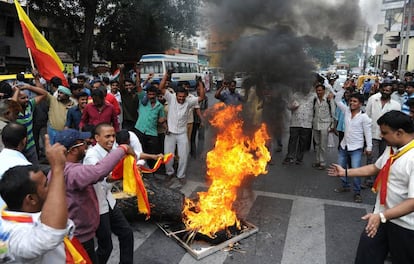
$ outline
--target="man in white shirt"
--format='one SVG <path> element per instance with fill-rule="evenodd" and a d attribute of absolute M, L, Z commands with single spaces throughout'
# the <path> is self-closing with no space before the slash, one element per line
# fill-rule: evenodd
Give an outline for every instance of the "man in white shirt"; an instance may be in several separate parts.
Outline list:
<path fill-rule="evenodd" d="M 105 180 L 99 182 L 94 185 L 97 198 L 99 205 L 100 219 L 100 223 L 96 232 L 96 236 L 98 240 L 98 245 L 97 254 L 99 263 L 106 263 L 110 256 L 113 248 L 111 236 L 112 231 L 118 238 L 120 253 L 120 263 L 128 263 L 133 264 L 133 258 L 134 242 L 132 229 L 122 212 L 116 205 L 116 201 L 111 192 L 112 184 L 107 181 L 111 181 L 110 177 Z M 106 123 L 101 123 L 96 126 L 94 136 L 97 143 L 94 147 L 88 149 L 84 159 L 83 164 L 89 164 L 94 165 L 104 158 L 114 147 L 115 137 L 116 136 L 114 127 L 110 124 Z M 126 151 L 130 151 L 130 154 L 134 154 L 133 150 L 131 149 Z"/>
<path fill-rule="evenodd" d="M 11 122 L 4 127 L 2 133 L 1 137 L 5 147 L 0 153 L 0 171 L 0 179 L 7 170 L 13 167 L 20 165 L 32 165 L 23 154 L 26 144 L 27 140 L 27 129 L 23 125 L 13 122 Z M 3 200 L 0 196 L 0 208 L 2 208 L 4 204 Z"/>
<path fill-rule="evenodd" d="M 366 108 L 366 114 L 371 118 L 372 122 L 372 154 L 367 159 L 367 164 L 375 163 L 378 158 L 383 152 L 386 146 L 385 142 L 381 137 L 381 133 L 379 125 L 377 124 L 377 120 L 384 114 L 392 110 L 401 110 L 401 105 L 397 102 L 391 98 L 392 88 L 392 83 L 389 81 L 381 84 L 380 88 L 380 92 L 373 95 L 369 97 Z M 365 179 L 364 187 L 370 187 L 372 180 Z"/>
<path fill-rule="evenodd" d="M 380 127 L 382 137 L 386 142 L 388 146 L 376 163 L 367 165 L 359 168 L 345 169 L 337 164 L 332 164 L 328 170 L 328 175 L 339 177 L 347 176 L 349 177 L 378 175 L 374 187 L 377 193 L 377 198 L 373 213 L 369 213 L 361 218 L 368 221 L 360 237 L 355 264 L 383 263 L 390 251 L 393 263 L 414 263 L 414 253 L 413 249 L 414 239 L 414 171 L 414 125 L 410 117 L 399 111 L 393 111 L 388 112 L 378 119 L 377 123 Z"/>
<path fill-rule="evenodd" d="M 7 208 L 1 211 L 0 226 L 1 248 L 0 259 L 10 263 L 62 263 L 66 263 L 66 254 L 63 240 L 65 236 L 70 235 L 74 228 L 72 221 L 68 220 L 68 209 L 66 205 L 66 197 L 64 177 L 63 172 L 65 164 L 65 156 L 66 148 L 59 144 L 50 146 L 48 135 L 45 139 L 46 156 L 51 166 L 51 178 L 49 182 L 43 172 L 36 167 L 31 165 L 14 167 L 5 172 L 0 182 L 0 193 L 7 203 Z"/>
<path fill-rule="evenodd" d="M 371 120 L 367 115 L 360 110 L 364 102 L 364 98 L 362 94 L 356 93 L 351 94 L 349 100 L 349 107 L 342 102 L 342 99 L 345 89 L 343 89 L 336 94 L 335 101 L 339 109 L 344 112 L 344 116 L 345 128 L 344 137 L 340 144 L 338 156 L 338 163 L 344 168 L 348 166 L 348 161 L 350 160 L 352 168 L 357 168 L 361 166 L 361 161 L 364 148 L 364 138 L 366 143 L 366 154 L 370 156 L 372 149 L 372 143 Z M 359 177 L 354 177 L 353 181 L 354 201 L 358 203 L 362 203 L 362 198 L 360 194 L 361 188 L 361 181 Z M 344 192 L 350 192 L 350 184 L 347 177 L 341 177 L 342 187 L 334 189 L 334 191 L 339 193 Z"/>
<path fill-rule="evenodd" d="M 178 184 L 174 187 L 182 187 L 186 182 L 186 172 L 189 153 L 190 149 L 189 140 L 187 134 L 187 126 L 189 111 L 205 98 L 205 90 L 203 85 L 199 79 L 197 82 L 197 86 L 201 85 L 200 95 L 197 97 L 188 98 L 188 91 L 181 87 L 177 89 L 176 94 L 172 94 L 166 91 L 166 81 L 169 79 L 171 72 L 167 72 L 164 76 L 160 84 L 160 88 L 161 92 L 168 103 L 169 107 L 167 119 L 168 129 L 165 139 L 164 149 L 164 153 L 175 153 L 176 145 L 179 158 L 178 166 L 176 175 L 178 179 Z M 173 179 L 175 171 L 173 165 L 174 160 L 172 160 L 166 164 L 166 172 L 169 178 Z"/>

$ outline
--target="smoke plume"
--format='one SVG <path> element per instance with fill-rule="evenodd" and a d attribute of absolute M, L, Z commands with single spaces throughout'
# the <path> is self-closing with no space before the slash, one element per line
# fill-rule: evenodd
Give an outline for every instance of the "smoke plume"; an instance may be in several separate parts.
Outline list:
<path fill-rule="evenodd" d="M 293 91 L 309 92 L 315 79 L 316 63 L 307 53 L 308 47 L 322 45 L 329 39 L 339 42 L 345 42 L 352 39 L 358 27 L 364 24 L 360 16 L 359 2 L 354 0 L 226 0 L 209 0 L 207 15 L 210 19 L 210 25 L 218 34 L 228 38 L 230 45 L 222 57 L 222 66 L 226 72 L 248 72 L 251 77 L 251 85 L 256 86 L 256 91 L 259 97 L 268 96 L 267 102 L 271 107 L 263 109 L 263 117 L 274 130 L 280 130 L 281 114 L 284 110 L 284 96 Z M 247 89 L 246 93 L 250 93 Z"/>

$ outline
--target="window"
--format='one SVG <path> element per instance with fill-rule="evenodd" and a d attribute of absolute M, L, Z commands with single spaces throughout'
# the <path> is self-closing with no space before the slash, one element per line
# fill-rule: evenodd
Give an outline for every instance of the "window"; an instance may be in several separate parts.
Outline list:
<path fill-rule="evenodd" d="M 163 73 L 163 71 L 162 62 L 144 62 L 142 68 L 141 67 L 141 71 L 143 74 L 156 73 Z"/>

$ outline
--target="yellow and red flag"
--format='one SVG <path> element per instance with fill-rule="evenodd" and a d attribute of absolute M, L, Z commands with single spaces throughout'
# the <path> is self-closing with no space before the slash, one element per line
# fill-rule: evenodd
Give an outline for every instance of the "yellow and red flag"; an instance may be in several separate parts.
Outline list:
<path fill-rule="evenodd" d="M 40 32 L 37 29 L 24 11 L 20 5 L 17 0 L 14 1 L 18 15 L 22 29 L 23 35 L 25 40 L 26 46 L 30 51 L 36 64 L 38 70 L 42 77 L 49 81 L 53 77 L 57 76 L 61 79 L 64 86 L 69 87 L 68 83 L 63 73 L 64 67 L 60 59 L 56 53 L 53 48 Z"/>
<path fill-rule="evenodd" d="M 151 211 L 147 193 L 141 175 L 140 171 L 137 166 L 135 158 L 131 155 L 128 155 L 120 161 L 115 167 L 112 172 L 112 179 L 116 180 L 123 179 L 123 192 L 133 195 L 137 195 L 137 201 L 138 211 L 143 214 L 147 214 L 147 220 L 150 216 Z M 141 167 L 140 168 L 143 172 L 150 173 L 155 172 L 159 168 L 161 164 L 164 164 L 168 162 L 173 158 L 173 154 L 169 153 L 162 156 L 164 157 L 158 159 L 155 165 L 152 169 Z"/>

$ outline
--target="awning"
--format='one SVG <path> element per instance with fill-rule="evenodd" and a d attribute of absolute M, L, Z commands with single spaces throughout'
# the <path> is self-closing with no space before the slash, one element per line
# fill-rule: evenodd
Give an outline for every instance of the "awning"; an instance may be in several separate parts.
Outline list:
<path fill-rule="evenodd" d="M 400 50 L 396 48 L 387 48 L 389 49 L 385 51 L 383 57 L 383 61 L 391 61 L 395 60 L 399 55 L 400 57 Z"/>

